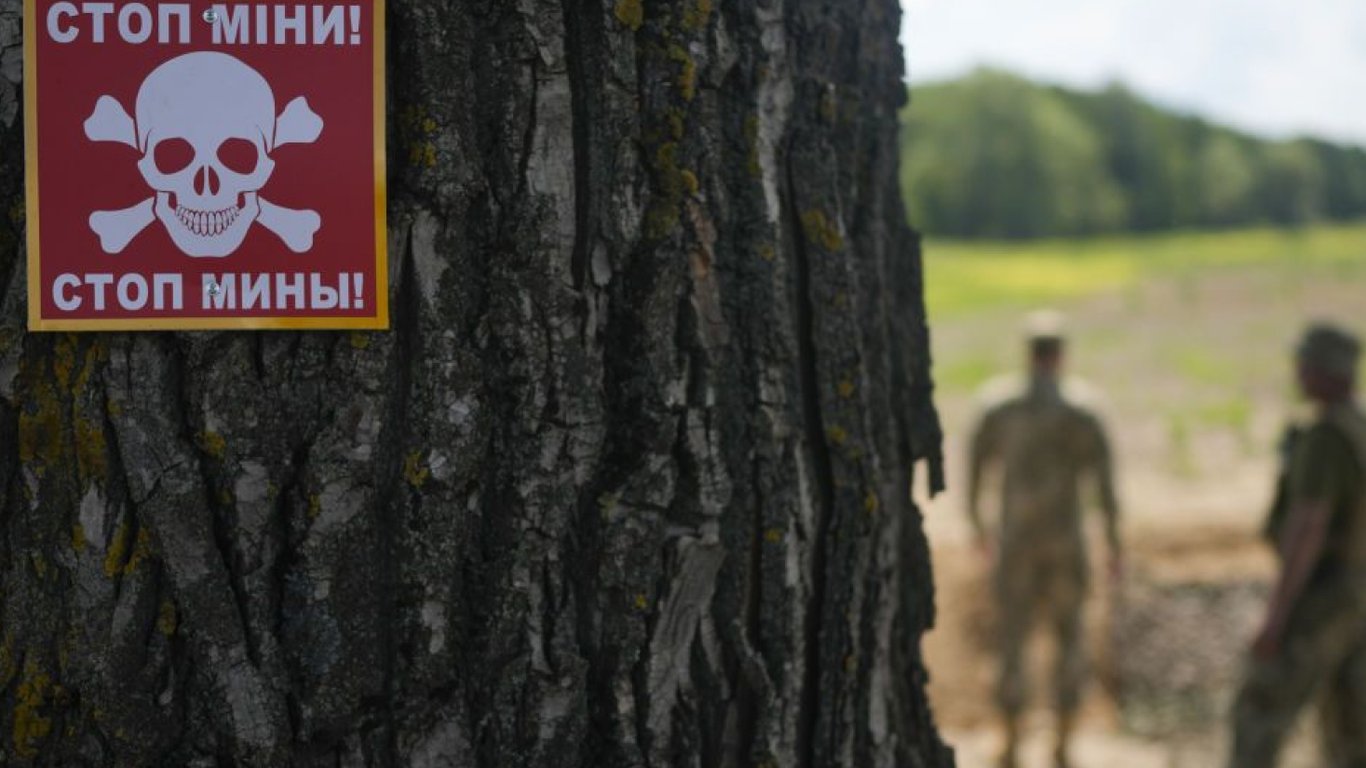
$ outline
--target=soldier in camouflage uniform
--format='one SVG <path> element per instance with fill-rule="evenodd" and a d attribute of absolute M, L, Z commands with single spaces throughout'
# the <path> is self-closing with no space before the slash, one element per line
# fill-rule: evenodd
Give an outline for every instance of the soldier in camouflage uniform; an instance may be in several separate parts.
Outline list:
<path fill-rule="evenodd" d="M 1317 415 L 1308 427 L 1289 433 L 1288 459 L 1267 532 L 1276 539 L 1282 567 L 1262 629 L 1254 642 L 1245 680 L 1235 705 L 1230 768 L 1274 767 L 1282 744 L 1303 707 L 1317 697 L 1322 721 L 1326 765 L 1336 768 L 1366 768 L 1366 417 L 1353 401 L 1359 344 L 1352 335 L 1329 325 L 1310 327 L 1297 349 L 1297 370 L 1301 390 L 1317 407 Z"/>
<path fill-rule="evenodd" d="M 999 607 L 999 635 L 1002 659 L 997 699 L 1006 724 L 1006 742 L 1000 765 L 1015 766 L 1020 716 L 1027 698 L 1023 661 L 1027 637 L 1035 619 L 1043 619 L 1057 636 L 1057 652 L 1054 682 L 1058 723 L 1055 755 L 1058 766 L 1066 766 L 1069 739 L 1086 671 L 1082 643 L 1082 604 L 1087 591 L 1088 567 L 1081 520 L 1083 480 L 1095 479 L 1106 524 L 1112 575 L 1119 572 L 1118 508 L 1113 486 L 1111 458 L 1103 426 L 1072 384 L 1065 384 L 1061 376 L 1064 342 L 1055 316 L 1034 315 L 1029 336 L 1029 376 L 986 409 L 971 442 L 968 512 L 981 551 L 996 554 L 995 588 Z M 996 464 L 1002 471 L 1002 501 L 998 543 L 984 526 L 978 505 L 984 473 Z"/>

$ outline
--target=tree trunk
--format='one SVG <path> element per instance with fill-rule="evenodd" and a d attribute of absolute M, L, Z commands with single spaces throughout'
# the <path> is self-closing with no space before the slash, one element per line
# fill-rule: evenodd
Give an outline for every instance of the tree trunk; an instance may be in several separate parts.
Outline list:
<path fill-rule="evenodd" d="M 929 554 L 908 488 L 920 458 L 938 485 L 938 426 L 931 403 L 918 241 L 904 222 L 897 184 L 897 107 L 904 101 L 896 0 L 390 0 L 389 230 L 393 325 L 389 332 L 26 334 L 19 0 L 0 0 L 0 285 L 0 763 L 18 766 L 951 766 L 924 699 L 919 639 L 934 619 Z"/>

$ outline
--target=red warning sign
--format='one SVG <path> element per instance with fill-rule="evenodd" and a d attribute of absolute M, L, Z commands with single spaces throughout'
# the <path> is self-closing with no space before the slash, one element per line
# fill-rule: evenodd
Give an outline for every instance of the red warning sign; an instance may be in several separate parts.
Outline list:
<path fill-rule="evenodd" d="M 24 15 L 29 327 L 34 330 L 257 328 L 380 328 L 388 327 L 385 206 L 383 1 L 293 3 L 78 2 L 74 0 L 26 0 Z"/>

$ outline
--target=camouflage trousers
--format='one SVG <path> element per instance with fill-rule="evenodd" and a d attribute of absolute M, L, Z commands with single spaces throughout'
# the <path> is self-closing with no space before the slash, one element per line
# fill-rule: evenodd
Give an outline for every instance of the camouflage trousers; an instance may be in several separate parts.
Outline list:
<path fill-rule="evenodd" d="M 1041 622 L 1055 635 L 1056 643 L 1052 684 L 1056 708 L 1061 713 L 1074 713 L 1080 702 L 1086 667 L 1082 638 L 1082 606 L 1087 589 L 1084 559 L 1076 554 L 1041 556 L 1037 553 L 1004 551 L 996 575 L 1001 663 L 997 694 L 998 705 L 1005 714 L 1013 717 L 1023 710 L 1029 698 L 1029 687 L 1025 669 L 1025 655 L 1030 634 L 1037 622 Z"/>
<path fill-rule="evenodd" d="M 1272 768 L 1276 764 L 1282 745 L 1302 710 L 1311 703 L 1317 703 L 1321 719 L 1325 765 L 1329 768 L 1366 768 L 1366 596 L 1364 587 L 1310 585 L 1291 615 L 1289 626 L 1278 655 L 1268 660 L 1251 660 L 1233 711 L 1233 734 L 1229 768 Z"/>

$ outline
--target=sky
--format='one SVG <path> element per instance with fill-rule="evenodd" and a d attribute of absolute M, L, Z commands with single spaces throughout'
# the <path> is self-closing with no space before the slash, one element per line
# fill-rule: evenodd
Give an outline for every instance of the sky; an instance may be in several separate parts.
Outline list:
<path fill-rule="evenodd" d="M 1141 94 L 1164 105 L 1266 136 L 1312 135 L 1366 146 L 1366 0 L 903 0 L 902 38 L 911 84 L 954 77 L 984 64 L 1001 67 L 1048 82 L 1088 88 L 1120 80 Z"/>

